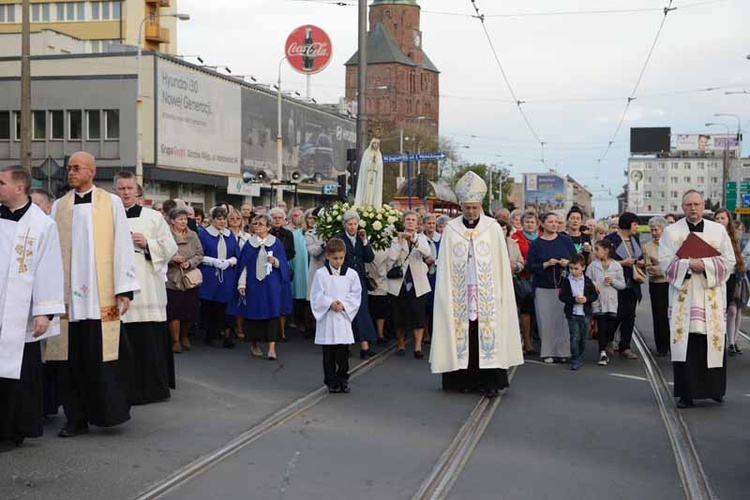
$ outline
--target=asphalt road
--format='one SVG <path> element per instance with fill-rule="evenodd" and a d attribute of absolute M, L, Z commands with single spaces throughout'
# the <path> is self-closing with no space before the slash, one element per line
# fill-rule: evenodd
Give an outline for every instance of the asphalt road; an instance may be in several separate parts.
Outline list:
<path fill-rule="evenodd" d="M 574 373 L 562 365 L 546 366 L 533 359 L 518 370 L 479 443 L 451 490 L 450 498 L 678 498 L 684 496 L 670 445 L 650 386 L 640 362 L 616 359 L 607 367 L 596 366 L 596 345 L 592 340 L 583 370 Z M 318 404 L 281 425 L 167 496 L 172 499 L 232 498 L 409 498 L 418 488 L 478 402 L 479 396 L 441 393 L 438 377 L 431 375 L 426 360 L 418 360 L 394 356 L 352 382 L 352 394 L 326 396 Z M 0 499 L 132 498 L 179 468 L 212 451 L 281 408 L 321 386 L 322 373 L 320 349 L 298 337 L 279 347 L 280 360 L 274 363 L 248 357 L 246 349 L 225 350 L 201 347 L 178 357 L 178 388 L 168 402 L 133 408 L 131 422 L 111 430 L 94 430 L 87 436 L 66 440 L 55 437 L 64 420 L 62 414 L 48 422 L 43 439 L 29 440 L 20 448 L 0 455 Z M 745 498 L 742 484 L 749 443 L 743 428 L 750 411 L 750 353 L 729 359 L 729 391 L 724 405 L 707 404 L 681 413 L 687 424 L 712 487 L 719 498 Z M 637 325 L 652 346 L 650 313 L 647 298 L 638 310 Z M 671 366 L 667 360 L 659 359 L 660 369 L 671 380 Z"/>

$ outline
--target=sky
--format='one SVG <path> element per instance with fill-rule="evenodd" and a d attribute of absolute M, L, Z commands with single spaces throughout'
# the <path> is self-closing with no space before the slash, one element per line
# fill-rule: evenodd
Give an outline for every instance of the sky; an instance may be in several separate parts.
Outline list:
<path fill-rule="evenodd" d="M 440 134 L 456 142 L 462 161 L 507 167 L 515 175 L 552 169 L 571 176 L 591 189 L 598 217 L 617 211 L 616 196 L 622 192 L 628 160 L 630 127 L 671 126 L 673 133 L 725 133 L 725 127 L 705 127 L 706 122 L 724 122 L 732 132 L 750 125 L 750 30 L 745 26 L 750 18 L 750 0 L 673 0 L 665 21 L 663 10 L 670 0 L 475 0 L 513 93 L 502 75 L 471 0 L 420 0 L 423 48 L 441 72 Z M 333 43 L 333 59 L 327 69 L 312 78 L 312 96 L 319 102 L 337 102 L 344 93 L 345 61 L 357 50 L 357 9 L 354 0 L 341 0 L 343 7 L 332 0 L 177 0 L 178 11 L 190 14 L 192 20 L 179 23 L 178 45 L 181 55 L 200 55 L 207 65 L 227 65 L 234 74 L 252 75 L 261 83 L 275 83 L 286 37 L 299 25 L 314 24 L 327 31 Z M 306 79 L 286 65 L 282 66 L 282 88 L 304 93 Z M 619 131 L 615 136 L 630 95 L 634 95 Z M 516 99 L 528 119 L 533 133 L 520 114 Z M 745 91 L 747 95 L 725 95 L 725 91 Z M 715 117 L 714 113 L 731 113 L 736 117 Z"/>

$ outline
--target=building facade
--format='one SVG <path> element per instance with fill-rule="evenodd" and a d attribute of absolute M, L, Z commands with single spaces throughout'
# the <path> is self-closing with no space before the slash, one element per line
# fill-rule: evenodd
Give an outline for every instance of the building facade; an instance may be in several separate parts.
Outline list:
<path fill-rule="evenodd" d="M 276 187 L 283 183 L 287 204 L 318 205 L 336 196 L 336 175 L 346 172 L 346 150 L 356 143 L 355 122 L 316 105 L 284 97 L 282 103 L 282 175 L 278 175 L 276 136 L 278 124 L 276 93 L 162 54 L 145 51 L 142 61 L 144 194 L 148 203 L 179 197 L 199 207 L 211 207 L 218 200 L 269 205 Z M 131 47 L 131 52 L 36 56 L 32 58 L 32 167 L 35 180 L 55 194 L 64 190 L 66 181 L 65 158 L 77 151 L 88 151 L 97 158 L 97 184 L 108 189 L 115 172 L 122 170 L 135 171 L 137 144 L 138 59 Z M 0 57 L 0 166 L 19 163 L 20 154 L 20 98 L 19 57 Z M 252 182 L 243 182 L 243 174 L 250 176 Z"/>
<path fill-rule="evenodd" d="M 375 0 L 370 7 L 369 28 L 367 43 L 367 112 L 371 135 L 380 135 L 409 125 L 428 128 L 437 134 L 439 127 L 439 71 L 424 51 L 423 36 L 420 25 L 420 7 L 415 0 Z M 357 71 L 359 57 L 357 52 L 346 64 L 346 99 L 356 100 L 358 90 Z"/>
<path fill-rule="evenodd" d="M 103 1 L 81 0 L 31 0 L 31 31 L 52 30 L 90 43 L 93 52 L 106 52 L 106 46 L 113 43 L 137 46 L 142 24 L 141 40 L 144 49 L 158 51 L 169 54 L 176 54 L 177 48 L 176 20 L 173 16 L 176 12 L 177 0 L 111 0 Z M 21 33 L 21 0 L 0 0 L 0 33 Z"/>
<path fill-rule="evenodd" d="M 682 195 L 686 190 L 693 189 L 699 191 L 707 202 L 724 205 L 723 188 L 725 181 L 750 181 L 750 161 L 742 161 L 739 157 L 740 145 L 735 136 L 718 136 L 698 135 L 694 137 L 712 137 L 718 141 L 730 141 L 726 145 L 727 165 L 729 176 L 724 178 L 724 157 L 725 151 L 723 147 L 700 149 L 696 148 L 674 149 L 668 154 L 648 157 L 640 156 L 631 157 L 628 161 L 626 193 L 627 197 L 627 210 L 637 213 L 655 213 L 659 214 L 680 212 Z"/>

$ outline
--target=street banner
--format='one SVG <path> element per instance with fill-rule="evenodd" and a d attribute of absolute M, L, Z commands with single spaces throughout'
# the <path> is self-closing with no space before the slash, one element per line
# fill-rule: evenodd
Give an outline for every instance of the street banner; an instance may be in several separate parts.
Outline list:
<path fill-rule="evenodd" d="M 723 134 L 719 135 L 695 134 L 678 134 L 676 140 L 675 150 L 680 151 L 722 151 L 726 148 L 731 150 L 739 148 L 739 142 L 736 135 L 727 135 Z"/>
<path fill-rule="evenodd" d="M 314 25 L 305 25 L 296 29 L 289 35 L 285 44 L 285 53 L 288 61 L 293 68 L 300 73 L 311 75 L 320 72 L 325 69 L 332 59 L 332 44 L 330 39 L 326 32 Z"/>
<path fill-rule="evenodd" d="M 239 86 L 219 78 L 199 72 L 179 64 L 159 58 L 157 77 L 157 165 L 217 175 L 240 175 L 241 135 L 241 96 Z"/>
<path fill-rule="evenodd" d="M 446 158 L 445 153 L 438 152 L 436 153 L 401 154 L 383 155 L 383 163 L 393 163 L 405 161 L 429 161 L 442 160 Z"/>
<path fill-rule="evenodd" d="M 533 207 L 540 214 L 553 210 L 564 209 L 566 202 L 566 194 L 565 179 L 557 175 L 549 174 L 524 174 L 524 208 Z"/>

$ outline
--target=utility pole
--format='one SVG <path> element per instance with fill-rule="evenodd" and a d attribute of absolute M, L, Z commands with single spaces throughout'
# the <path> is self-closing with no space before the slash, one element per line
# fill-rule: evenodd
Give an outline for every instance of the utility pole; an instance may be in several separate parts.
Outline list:
<path fill-rule="evenodd" d="M 367 85 L 367 14 L 368 4 L 367 0 L 358 0 L 358 92 L 357 101 L 358 105 L 357 120 L 357 142 L 358 158 L 361 158 L 363 153 L 367 147 L 367 122 L 366 107 Z"/>
<path fill-rule="evenodd" d="M 30 31 L 30 0 L 23 0 L 22 7 L 22 45 L 21 49 L 22 53 L 21 64 L 21 122 L 20 126 L 21 138 L 20 136 L 21 144 L 20 158 L 22 167 L 31 172 L 31 96 Z"/>

